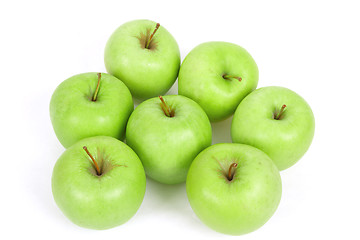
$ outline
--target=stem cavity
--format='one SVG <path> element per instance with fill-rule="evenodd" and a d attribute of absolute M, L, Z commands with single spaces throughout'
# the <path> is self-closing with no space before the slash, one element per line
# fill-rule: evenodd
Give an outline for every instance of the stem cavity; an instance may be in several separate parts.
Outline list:
<path fill-rule="evenodd" d="M 88 155 L 91 159 L 94 165 L 97 175 L 100 176 L 102 174 L 98 165 L 96 161 L 92 155 L 88 150 L 86 146 L 83 146 L 83 148 Z"/>
<path fill-rule="evenodd" d="M 96 102 L 95 101 L 97 100 L 97 96 L 99 91 L 101 76 L 101 73 L 97 73 L 98 79 L 97 85 L 96 89 L 92 98 L 92 101 Z"/>
<path fill-rule="evenodd" d="M 242 78 L 240 77 L 234 76 L 227 74 L 223 74 L 222 77 L 227 80 L 236 79 L 240 82 L 242 81 Z"/>
<path fill-rule="evenodd" d="M 229 168 L 227 179 L 230 181 L 234 180 L 233 179 L 233 178 L 235 171 L 233 174 L 232 169 L 237 167 L 239 165 L 236 163 L 232 163 Z"/>
<path fill-rule="evenodd" d="M 147 39 L 145 46 L 146 49 L 149 49 L 149 46 L 154 36 L 158 29 L 159 29 L 160 25 L 161 24 L 157 23 L 155 28 L 153 32 L 150 36 L 149 39 Z"/>
<path fill-rule="evenodd" d="M 276 120 L 280 120 L 282 116 L 285 111 L 286 106 L 287 107 L 284 103 L 284 106 L 283 104 L 279 112 L 274 118 Z"/>
<path fill-rule="evenodd" d="M 174 112 L 170 107 L 171 106 L 168 106 L 162 96 L 159 96 L 159 98 L 161 101 L 160 106 L 164 113 L 167 117 L 174 117 L 175 113 Z"/>

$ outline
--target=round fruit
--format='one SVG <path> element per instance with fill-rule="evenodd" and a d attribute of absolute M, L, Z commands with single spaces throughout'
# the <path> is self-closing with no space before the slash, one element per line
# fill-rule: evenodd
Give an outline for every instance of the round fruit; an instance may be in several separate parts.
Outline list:
<path fill-rule="evenodd" d="M 179 94 L 190 98 L 197 102 L 205 111 L 211 121 L 219 121 L 228 117 L 234 113 L 236 108 L 244 97 L 257 88 L 258 78 L 258 69 L 256 63 L 248 52 L 241 47 L 235 44 L 224 42 L 206 42 L 195 47 L 186 57 L 181 66 L 179 74 Z"/>
<path fill-rule="evenodd" d="M 165 28 L 150 20 L 134 20 L 126 23 L 120 26 L 111 36 L 106 44 L 105 53 L 105 65 L 108 72 L 120 79 L 125 83 L 130 90 L 133 96 L 140 99 L 146 99 L 160 95 L 165 94 L 174 83 L 178 75 L 180 64 L 180 55 L 179 48 L 174 38 Z"/>
<path fill-rule="evenodd" d="M 128 145 L 137 153 L 141 160 L 148 176 L 157 181 L 168 184 L 173 184 L 180 183 L 185 181 L 188 169 L 195 156 L 205 148 L 211 145 L 211 137 L 212 133 L 210 123 L 205 113 L 197 103 L 188 98 L 177 95 L 172 95 L 159 98 L 152 98 L 140 104 L 134 111 L 129 120 L 126 131 L 126 140 Z"/>
<path fill-rule="evenodd" d="M 261 151 L 253 147 L 247 145 L 230 143 L 212 145 L 200 153 L 193 162 L 189 170 L 186 183 L 186 188 L 189 201 L 192 208 L 201 221 L 216 231 L 227 234 L 234 235 L 239 235 L 248 233 L 257 229 L 267 222 L 273 214 L 277 208 L 281 198 L 281 179 L 278 171 L 275 165 L 267 155 Z"/>
<path fill-rule="evenodd" d="M 141 204 L 145 193 L 146 182 L 145 173 L 140 160 L 133 150 L 122 142 L 114 138 L 108 137 L 101 136 L 83 139 L 66 150 L 57 161 L 53 171 L 52 180 L 52 190 L 55 201 L 64 214 L 73 222 L 78 225 L 83 227 L 95 229 L 106 229 L 114 227 L 124 223 L 130 219 L 137 211 Z"/>
<path fill-rule="evenodd" d="M 310 107 L 304 99 L 294 92 L 286 88 L 280 87 L 265 87 L 256 90 L 250 94 L 241 102 L 236 111 L 232 120 L 231 133 L 233 142 L 251 145 L 267 153 L 277 166 L 279 170 L 283 170 L 292 166 L 303 156 L 308 149 L 312 141 L 314 135 L 315 123 L 314 116 Z"/>
<path fill-rule="evenodd" d="M 72 77 L 62 82 L 56 89 L 52 96 L 50 104 L 50 117 L 56 135 L 62 145 L 66 148 L 78 141 L 85 138 L 95 136 L 109 136 L 121 139 L 125 138 L 125 132 L 126 124 L 130 115 L 134 108 L 132 97 L 127 87 L 118 79 L 108 74 L 92 73 L 83 73 Z"/>

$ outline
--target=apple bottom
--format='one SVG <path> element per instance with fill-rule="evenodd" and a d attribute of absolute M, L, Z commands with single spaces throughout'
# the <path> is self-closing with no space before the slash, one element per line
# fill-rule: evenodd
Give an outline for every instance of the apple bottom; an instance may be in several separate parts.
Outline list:
<path fill-rule="evenodd" d="M 186 183 L 186 188 L 189 201 L 192 208 L 201 221 L 216 231 L 231 235 L 239 235 L 248 233 L 257 229 L 266 223 L 274 213 L 277 208 L 281 198 L 282 189 L 280 176 L 276 166 L 266 154 L 255 148 L 247 145 L 230 143 L 217 144 L 210 147 L 201 152 L 194 160 L 189 170 Z"/>

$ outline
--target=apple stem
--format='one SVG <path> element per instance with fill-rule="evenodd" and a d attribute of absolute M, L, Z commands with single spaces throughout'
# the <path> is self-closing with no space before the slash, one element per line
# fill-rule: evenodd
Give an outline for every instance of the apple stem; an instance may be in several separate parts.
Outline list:
<path fill-rule="evenodd" d="M 93 96 L 92 101 L 96 101 L 97 99 L 98 92 L 99 90 L 101 77 L 101 73 L 97 73 L 98 79 L 97 86 Z"/>
<path fill-rule="evenodd" d="M 157 23 L 155 28 L 153 32 L 150 36 L 150 37 L 146 43 L 145 48 L 149 49 L 149 46 L 153 38 L 153 37 L 157 31 L 159 29 L 160 25 L 161 24 Z"/>
<path fill-rule="evenodd" d="M 222 77 L 227 80 L 229 80 L 233 78 L 238 80 L 240 83 L 242 79 L 243 78 L 234 76 L 228 74 L 224 74 Z"/>
<path fill-rule="evenodd" d="M 98 176 L 102 175 L 101 174 L 100 168 L 99 167 L 96 161 L 92 155 L 88 150 L 86 146 L 83 146 L 83 148 L 88 155 L 91 159 L 94 165 Z"/>
<path fill-rule="evenodd" d="M 160 105 L 164 113 L 167 117 L 174 117 L 174 113 L 171 109 L 166 103 L 162 96 L 159 96 L 159 97 L 161 101 Z"/>
<path fill-rule="evenodd" d="M 239 165 L 236 163 L 232 163 L 229 168 L 228 175 L 228 180 L 231 181 L 233 180 L 233 175 L 235 174 L 232 174 L 232 168 L 235 168 Z"/>
<path fill-rule="evenodd" d="M 287 107 L 284 103 L 284 106 L 283 104 L 279 112 L 276 116 L 275 119 L 278 120 L 280 119 L 282 115 L 285 110 L 286 106 Z"/>

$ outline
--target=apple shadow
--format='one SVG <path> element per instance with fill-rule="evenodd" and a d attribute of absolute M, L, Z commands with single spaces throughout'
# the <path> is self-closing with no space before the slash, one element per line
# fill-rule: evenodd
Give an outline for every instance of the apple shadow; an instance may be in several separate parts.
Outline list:
<path fill-rule="evenodd" d="M 230 117 L 222 121 L 218 122 L 211 123 L 212 129 L 212 144 L 223 143 L 230 143 L 232 142 L 231 137 L 231 131 L 230 133 L 231 128 L 231 124 L 233 117 L 233 116 Z"/>
<path fill-rule="evenodd" d="M 143 100 L 138 99 L 134 97 L 131 98 L 133 98 L 134 108 L 138 107 L 137 106 L 143 102 Z"/>
<path fill-rule="evenodd" d="M 206 229 L 206 227 L 200 221 L 192 210 L 187 198 L 186 191 L 186 184 L 184 183 L 172 185 L 163 184 L 155 181 L 147 177 L 147 186 L 144 200 L 142 205 L 139 211 L 139 215 L 145 218 L 150 217 L 150 218 L 155 215 L 164 215 L 169 218 L 175 218 L 183 224 L 190 227 L 194 225 L 197 227 Z"/>
<path fill-rule="evenodd" d="M 55 220 L 56 221 L 66 221 L 59 209 L 57 208 L 54 200 L 53 199 L 51 188 L 51 179 L 53 167 L 56 161 L 65 149 L 61 145 L 58 141 L 52 128 L 48 110 L 48 106 L 51 97 L 50 93 L 44 93 L 35 95 L 31 98 L 24 101 L 24 109 L 22 109 L 24 116 L 24 124 L 28 130 L 27 139 L 28 154 L 32 158 L 23 162 L 22 175 L 22 186 L 28 197 L 26 202 L 31 202 L 33 207 L 35 207 L 37 212 Z M 42 121 L 34 121 L 34 116 Z M 44 101 L 45 98 L 49 101 Z"/>
<path fill-rule="evenodd" d="M 145 209 L 144 208 L 145 214 L 159 211 L 159 209 L 163 209 L 165 208 L 170 211 L 177 211 L 177 209 L 184 209 L 191 210 L 188 205 L 186 193 L 186 187 L 185 183 L 178 184 L 172 185 L 163 184 L 155 181 L 148 177 L 147 176 L 146 182 L 147 180 L 147 185 L 145 197 L 147 201 L 144 201 Z"/>

